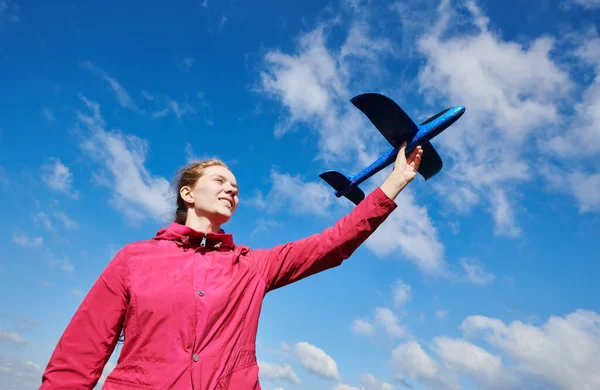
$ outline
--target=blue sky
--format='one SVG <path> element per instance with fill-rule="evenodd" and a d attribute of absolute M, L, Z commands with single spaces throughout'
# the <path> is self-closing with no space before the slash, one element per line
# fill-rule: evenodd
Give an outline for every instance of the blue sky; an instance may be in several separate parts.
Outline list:
<path fill-rule="evenodd" d="M 157 2 L 37 3 L 0 0 L 0 187 L 2 191 L 0 234 L 0 382 L 18 390 L 35 388 L 60 335 L 86 293 L 117 250 L 131 241 L 149 238 L 169 222 L 175 201 L 168 186 L 176 170 L 191 159 L 217 156 L 229 163 L 239 182 L 241 203 L 233 221 L 223 227 L 240 243 L 264 248 L 321 231 L 352 209 L 348 201 L 336 199 L 317 174 L 335 168 L 354 175 L 387 149 L 384 140 L 348 99 L 363 92 L 382 92 L 396 101 L 418 122 L 449 106 L 466 105 L 466 115 L 433 141 L 444 161 L 444 171 L 426 183 L 419 177 L 397 198 L 398 208 L 372 238 L 341 266 L 267 295 L 260 323 L 257 349 L 263 389 L 323 389 L 348 390 L 516 388 L 587 389 L 600 387 L 597 357 L 600 352 L 599 258 L 600 248 L 600 69 L 599 4 L 597 0 L 526 2 L 387 1 L 291 2 L 184 1 L 172 6 Z M 363 185 L 367 192 L 382 182 L 388 169 Z M 105 368 L 106 375 L 117 362 L 118 349 Z"/>

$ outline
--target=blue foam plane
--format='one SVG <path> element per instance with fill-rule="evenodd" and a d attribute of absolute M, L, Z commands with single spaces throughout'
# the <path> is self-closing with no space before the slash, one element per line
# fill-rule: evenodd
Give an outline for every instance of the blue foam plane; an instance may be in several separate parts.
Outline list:
<path fill-rule="evenodd" d="M 367 117 L 392 146 L 390 149 L 369 166 L 353 177 L 334 170 L 324 172 L 319 176 L 334 189 L 337 197 L 343 196 L 357 205 L 364 199 L 365 195 L 358 185 L 395 161 L 403 140 L 407 142 L 406 153 L 407 157 L 417 146 L 422 146 L 423 154 L 418 172 L 427 180 L 437 174 L 442 168 L 442 160 L 430 141 L 462 116 L 465 111 L 465 107 L 459 106 L 448 108 L 436 114 L 417 126 L 411 119 L 394 101 L 387 97 L 376 93 L 365 93 L 352 98 L 351 102 L 364 113 Z"/>

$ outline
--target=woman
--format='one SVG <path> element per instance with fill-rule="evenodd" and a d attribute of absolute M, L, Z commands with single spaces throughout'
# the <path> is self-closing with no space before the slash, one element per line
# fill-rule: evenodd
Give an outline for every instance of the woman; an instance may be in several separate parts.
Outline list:
<path fill-rule="evenodd" d="M 266 250 L 253 250 L 243 245 L 235 245 L 232 235 L 224 232 L 221 226 L 231 218 L 238 205 L 238 190 L 234 176 L 225 164 L 215 159 L 190 165 L 181 171 L 177 183 L 178 195 L 175 221 L 169 227 L 159 230 L 154 239 L 128 244 L 118 252 L 92 287 L 61 337 L 42 377 L 41 389 L 90 389 L 95 386 L 123 330 L 124 342 L 117 365 L 105 381 L 103 389 L 197 389 L 202 390 L 225 389 L 245 390 L 260 389 L 255 349 L 255 342 L 262 301 L 266 293 L 311 275 L 339 265 L 361 245 L 397 206 L 393 200 L 416 175 L 423 151 L 419 147 L 406 158 L 404 144 L 387 179 L 348 214 L 331 227 L 318 234 Z"/>

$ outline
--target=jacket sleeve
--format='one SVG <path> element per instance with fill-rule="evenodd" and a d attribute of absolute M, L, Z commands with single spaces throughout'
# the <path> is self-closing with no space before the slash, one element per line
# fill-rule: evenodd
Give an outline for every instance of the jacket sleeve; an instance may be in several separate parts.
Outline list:
<path fill-rule="evenodd" d="M 350 257 L 353 253 L 385 220 L 398 205 L 391 199 L 378 187 L 371 193 L 349 213 L 336 222 L 333 226 L 326 229 L 322 232 L 299 240 L 280 245 L 268 250 L 253 250 L 259 270 L 265 282 L 267 292 L 297 281 L 309 276 L 340 265 L 342 261 Z"/>
<path fill-rule="evenodd" d="M 75 313 L 58 342 L 43 374 L 40 389 L 46 390 L 63 389 L 92 389 L 97 383 L 105 366 L 113 351 L 119 338 L 129 297 L 129 277 L 126 246 L 110 262 L 92 287 Z"/>

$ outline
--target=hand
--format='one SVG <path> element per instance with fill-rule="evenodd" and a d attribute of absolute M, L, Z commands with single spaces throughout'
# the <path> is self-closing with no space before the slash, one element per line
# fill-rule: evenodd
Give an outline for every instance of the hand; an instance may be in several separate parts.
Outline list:
<path fill-rule="evenodd" d="M 405 186 L 412 182 L 416 176 L 421 160 L 423 153 L 423 149 L 419 146 L 414 149 L 408 157 L 406 157 L 406 149 L 407 143 L 404 141 L 400 148 L 391 173 L 385 181 L 380 187 L 386 195 L 392 199 L 395 199 Z"/>
<path fill-rule="evenodd" d="M 400 148 L 399 152 L 395 161 L 392 174 L 393 172 L 400 176 L 401 179 L 405 179 L 407 184 L 413 181 L 416 176 L 421 160 L 423 153 L 422 147 L 418 146 L 414 149 L 408 157 L 406 157 L 406 148 L 407 144 L 405 140 Z"/>

